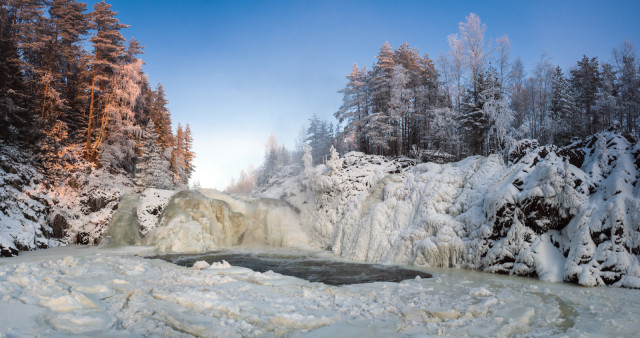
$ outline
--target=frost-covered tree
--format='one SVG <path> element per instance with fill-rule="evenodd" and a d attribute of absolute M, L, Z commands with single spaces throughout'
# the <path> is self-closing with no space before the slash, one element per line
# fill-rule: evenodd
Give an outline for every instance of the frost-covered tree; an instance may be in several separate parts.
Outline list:
<path fill-rule="evenodd" d="M 140 154 L 136 166 L 136 173 L 135 177 L 137 185 L 148 188 L 169 189 L 173 189 L 173 180 L 170 174 L 170 162 L 165 153 L 159 144 L 155 126 L 153 121 L 150 121 L 144 129 L 139 150 Z"/>
<path fill-rule="evenodd" d="M 304 149 L 303 158 L 303 176 L 307 181 L 310 180 L 313 175 L 313 162 L 312 151 L 313 151 L 311 146 L 307 144 Z"/>
<path fill-rule="evenodd" d="M 305 141 L 313 148 L 313 154 L 314 164 L 318 164 L 323 162 L 329 154 L 329 150 L 334 141 L 334 135 L 333 124 L 323 120 L 321 120 L 314 114 L 309 121 L 309 126 L 307 129 L 306 137 Z"/>
<path fill-rule="evenodd" d="M 552 78 L 552 87 L 550 113 L 551 124 L 549 129 L 550 139 L 550 143 L 561 145 L 567 144 L 571 139 L 573 127 L 572 123 L 577 120 L 576 115 L 576 109 L 570 91 L 569 84 L 564 76 L 561 68 L 557 66 Z"/>
<path fill-rule="evenodd" d="M 111 5 L 102 1 L 94 5 L 94 12 L 90 13 L 91 18 L 89 27 L 97 33 L 89 39 L 93 47 L 93 54 L 89 62 L 91 70 L 91 84 L 89 88 L 90 93 L 85 146 L 85 153 L 88 159 L 95 159 L 97 150 L 100 146 L 103 139 L 99 137 L 94 139 L 94 130 L 101 129 L 98 133 L 100 136 L 106 127 L 106 121 L 107 115 L 103 113 L 100 109 L 104 94 L 110 85 L 111 75 L 117 67 L 118 60 L 122 55 L 124 51 L 123 43 L 125 40 L 120 32 L 121 29 L 129 26 L 120 23 L 116 16 L 117 13 L 111 10 Z"/>
<path fill-rule="evenodd" d="M 247 170 L 241 170 L 238 180 L 236 181 L 232 178 L 231 184 L 225 188 L 224 192 L 230 193 L 243 194 L 247 194 L 251 193 L 254 187 L 254 178 L 253 173 L 254 171 L 252 166 Z"/>
<path fill-rule="evenodd" d="M 571 76 L 570 81 L 577 108 L 582 115 L 581 120 L 581 133 L 577 136 L 585 137 L 602 129 L 600 118 L 595 112 L 593 108 L 595 102 L 600 80 L 600 74 L 597 57 L 589 58 L 585 55 L 577 64 L 576 68 L 571 70 Z"/>
<path fill-rule="evenodd" d="M 291 164 L 291 155 L 284 145 L 279 146 L 273 133 L 271 133 L 265 145 L 265 154 L 263 163 L 258 169 L 255 174 L 255 187 L 263 187 L 267 185 L 271 179 L 279 174 L 286 167 Z"/>
<path fill-rule="evenodd" d="M 401 64 L 397 64 L 394 68 L 390 82 L 391 94 L 389 105 L 389 121 L 393 129 L 392 133 L 387 137 L 392 146 L 392 154 L 397 156 L 401 153 L 408 141 L 406 139 L 408 126 L 411 116 L 413 106 L 412 97 L 412 92 L 409 88 L 410 75 L 405 67 Z"/>
<path fill-rule="evenodd" d="M 506 34 L 496 40 L 497 46 L 497 57 L 496 62 L 498 69 L 499 79 L 499 83 L 502 88 L 505 88 L 506 81 L 510 72 L 510 68 L 509 59 L 511 48 L 511 44 L 509 39 Z"/>
<path fill-rule="evenodd" d="M 625 40 L 620 47 L 614 49 L 614 58 L 619 80 L 619 109 L 617 117 L 627 132 L 640 136 L 640 76 L 638 75 L 640 71 L 640 65 L 637 61 L 637 56 L 633 45 Z"/>
<path fill-rule="evenodd" d="M 104 112 L 106 123 L 106 127 L 100 130 L 102 134 L 98 134 L 98 139 L 103 139 L 100 148 L 100 161 L 103 166 L 114 168 L 122 168 L 129 172 L 134 172 L 136 139 L 141 133 L 140 127 L 135 122 L 134 106 L 141 92 L 140 86 L 142 61 L 136 58 L 133 62 L 121 65 L 116 69 L 116 73 L 112 81 L 111 90 L 105 100 Z"/>
<path fill-rule="evenodd" d="M 361 69 L 354 63 L 352 71 L 347 77 L 348 81 L 344 89 L 340 90 L 339 93 L 343 94 L 343 103 L 339 109 L 334 115 L 337 120 L 341 123 L 346 123 L 346 127 L 344 128 L 342 137 L 346 137 L 352 133 L 355 137 L 354 147 L 358 150 L 368 152 L 368 144 L 366 140 L 366 133 L 369 110 L 369 103 L 368 101 L 369 89 L 366 82 L 366 66 Z"/>
<path fill-rule="evenodd" d="M 433 135 L 433 148 L 434 150 L 458 156 L 460 144 L 459 121 L 456 114 L 452 108 L 445 107 L 443 108 L 439 108 L 434 111 L 434 117 L 432 125 Z"/>
<path fill-rule="evenodd" d="M 601 66 L 601 70 L 600 85 L 596 94 L 594 105 L 592 108 L 595 115 L 599 116 L 600 125 L 601 125 L 600 129 L 606 129 L 614 125 L 614 119 L 616 119 L 618 111 L 620 110 L 619 103 L 617 80 L 612 65 L 608 63 L 603 63 Z"/>
<path fill-rule="evenodd" d="M 340 164 L 339 155 L 335 147 L 331 146 L 330 151 L 330 157 L 326 164 L 330 171 L 334 172 L 338 170 L 340 168 Z"/>
<path fill-rule="evenodd" d="M 485 39 L 484 35 L 486 30 L 486 25 L 482 23 L 479 17 L 476 14 L 472 13 L 466 17 L 464 22 L 459 22 L 459 27 L 462 43 L 464 47 L 464 53 L 466 65 L 470 72 L 471 86 L 474 93 L 480 92 L 478 82 L 481 78 L 480 74 L 483 73 L 487 58 L 489 41 Z"/>

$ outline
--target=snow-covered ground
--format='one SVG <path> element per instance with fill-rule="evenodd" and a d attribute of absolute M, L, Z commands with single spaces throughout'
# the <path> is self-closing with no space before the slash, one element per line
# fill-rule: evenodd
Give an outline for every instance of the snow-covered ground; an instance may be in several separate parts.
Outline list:
<path fill-rule="evenodd" d="M 409 280 L 399 283 L 377 283 L 343 286 L 328 286 L 270 272 L 259 273 L 243 268 L 219 264 L 201 269 L 180 267 L 163 261 L 146 259 L 136 254 L 147 248 L 133 247 L 114 249 L 71 246 L 26 253 L 0 261 L 0 336 L 66 336 L 74 334 L 98 336 L 128 335 L 197 336 L 251 336 L 264 335 L 325 337 L 410 335 L 551 336 L 634 336 L 639 329 L 640 298 L 635 290 L 616 288 L 591 288 L 455 269 L 429 269 L 435 278 Z"/>

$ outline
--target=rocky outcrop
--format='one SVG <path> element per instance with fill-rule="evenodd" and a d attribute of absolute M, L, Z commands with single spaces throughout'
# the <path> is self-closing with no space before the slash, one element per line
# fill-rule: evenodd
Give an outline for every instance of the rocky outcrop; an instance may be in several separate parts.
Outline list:
<path fill-rule="evenodd" d="M 536 141 L 524 140 L 514 145 L 507 157 L 507 164 L 500 156 L 470 157 L 459 162 L 442 164 L 432 163 L 415 164 L 357 153 L 346 154 L 334 170 L 320 165 L 309 178 L 303 175 L 272 191 L 301 211 L 302 219 L 310 228 L 310 237 L 315 245 L 350 259 L 380 262 L 392 262 L 444 267 L 460 267 L 499 273 L 535 277 L 545 280 L 574 282 L 585 286 L 612 285 L 640 288 L 640 143 L 634 137 L 611 129 L 565 147 L 539 146 Z"/>

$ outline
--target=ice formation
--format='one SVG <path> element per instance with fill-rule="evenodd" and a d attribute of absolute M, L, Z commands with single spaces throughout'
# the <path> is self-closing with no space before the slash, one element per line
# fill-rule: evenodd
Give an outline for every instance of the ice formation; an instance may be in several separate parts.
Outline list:
<path fill-rule="evenodd" d="M 221 247 L 242 246 L 267 246 L 284 247 L 307 246 L 307 237 L 302 228 L 297 212 L 283 201 L 265 198 L 259 199 L 242 196 L 232 196 L 212 190 L 203 189 L 198 191 L 183 191 L 174 195 L 165 209 L 159 225 L 145 237 L 145 243 L 154 246 L 161 252 L 201 252 Z"/>
<path fill-rule="evenodd" d="M 221 263 L 195 268 L 178 266 L 164 261 L 139 257 L 130 249 L 112 249 L 72 246 L 22 254 L 18 257 L 3 259 L 0 265 L 0 336 L 166 336 L 177 337 L 200 336 L 304 336 L 323 337 L 346 336 L 577 336 L 635 336 L 639 327 L 640 300 L 636 290 L 616 288 L 579 288 L 575 286 L 454 269 L 429 269 L 435 278 L 405 280 L 400 283 L 383 282 L 344 286 L 331 286 L 269 272 L 262 273 Z"/>
<path fill-rule="evenodd" d="M 307 225 L 311 244 L 350 259 L 377 262 L 407 263 L 436 267 L 461 267 L 499 273 L 536 277 L 551 281 L 568 281 L 587 286 L 612 285 L 640 288 L 640 144 L 631 136 L 610 130 L 562 148 L 538 145 L 535 141 L 522 141 L 511 150 L 508 164 L 498 155 L 470 157 L 459 162 L 444 164 L 427 163 L 414 165 L 408 160 L 392 160 L 360 153 L 349 153 L 330 169 L 322 165 L 315 168 L 309 179 L 300 176 L 287 182 L 286 186 L 265 191 L 264 195 L 281 198 L 300 210 L 303 223 Z"/>
<path fill-rule="evenodd" d="M 130 194 L 122 196 L 117 211 L 110 222 L 107 234 L 108 236 L 108 244 L 112 246 L 120 246 L 140 244 L 139 225 L 137 213 L 137 207 L 140 201 L 140 197 L 139 194 Z"/>

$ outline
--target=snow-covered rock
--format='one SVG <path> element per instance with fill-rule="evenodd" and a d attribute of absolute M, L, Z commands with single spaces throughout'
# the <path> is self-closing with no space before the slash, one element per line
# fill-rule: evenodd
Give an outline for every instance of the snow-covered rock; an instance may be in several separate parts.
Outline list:
<path fill-rule="evenodd" d="M 57 161 L 50 161 L 47 167 L 42 167 L 40 157 L 27 147 L 20 148 L 0 141 L 0 250 L 3 256 L 15 256 L 20 251 L 32 250 L 73 243 L 88 244 L 98 244 L 106 233 L 110 220 L 118 208 L 121 196 L 130 193 L 134 190 L 134 184 L 125 172 L 112 172 L 97 168 L 82 159 L 82 150 L 74 146 L 60 150 Z"/>
<path fill-rule="evenodd" d="M 408 160 L 394 160 L 352 152 L 340 159 L 341 167 L 333 164 L 330 169 L 323 165 L 315 167 L 311 174 L 285 180 L 286 184 L 263 191 L 263 195 L 282 198 L 299 210 L 313 246 L 329 249 L 338 255 L 355 260 L 417 264 L 438 267 L 461 267 L 499 273 L 536 277 L 551 281 L 567 281 L 589 286 L 612 284 L 635 288 L 640 277 L 640 143 L 631 136 L 610 130 L 565 147 L 539 146 L 536 141 L 522 140 L 511 149 L 508 165 L 501 157 L 494 155 L 487 157 L 474 156 L 455 163 L 440 164 L 426 163 L 415 165 Z"/>
<path fill-rule="evenodd" d="M 0 140 L 0 256 L 4 257 L 17 255 L 18 251 L 31 250 L 60 245 L 63 234 L 64 222 L 58 218 L 53 217 L 51 225 L 48 218 L 50 209 L 54 203 L 48 195 L 48 188 L 44 178 L 31 163 L 32 159 L 15 147 L 7 145 Z"/>

